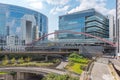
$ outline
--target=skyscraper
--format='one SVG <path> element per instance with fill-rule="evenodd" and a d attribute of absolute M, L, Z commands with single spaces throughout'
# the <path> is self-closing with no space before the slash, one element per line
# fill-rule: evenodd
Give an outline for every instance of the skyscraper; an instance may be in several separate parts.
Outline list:
<path fill-rule="evenodd" d="M 119 57 L 120 53 L 120 31 L 119 33 L 120 29 L 120 0 L 116 0 L 116 36 L 117 40 L 116 45 L 117 43 L 117 48 L 116 52 Z"/>
<path fill-rule="evenodd" d="M 59 30 L 69 30 L 77 32 L 82 32 L 90 34 L 98 37 L 105 38 L 109 38 L 109 19 L 105 16 L 98 12 L 94 9 L 87 9 L 89 10 L 85 10 L 69 14 L 64 14 L 66 15 L 59 16 Z M 59 39 L 91 39 L 91 37 L 86 36 L 82 35 L 65 33 L 60 34 L 58 35 Z"/>
<path fill-rule="evenodd" d="M 115 32 L 116 30 L 115 29 L 115 25 L 114 16 L 110 15 L 107 16 L 109 20 L 109 38 L 113 43 L 115 40 L 115 34 L 116 36 Z"/>

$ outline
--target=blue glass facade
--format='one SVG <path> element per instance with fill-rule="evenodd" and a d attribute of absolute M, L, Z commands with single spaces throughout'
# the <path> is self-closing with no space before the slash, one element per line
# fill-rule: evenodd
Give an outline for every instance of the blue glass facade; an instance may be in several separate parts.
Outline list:
<path fill-rule="evenodd" d="M 81 12 L 76 12 L 71 14 L 67 14 L 65 15 L 59 16 L 59 30 L 69 30 L 77 32 L 83 32 L 91 34 L 95 36 L 101 37 L 104 38 L 108 38 L 109 36 L 109 20 L 104 16 L 93 9 L 88 9 L 90 10 L 79 11 Z M 64 33 L 60 34 L 58 36 L 59 39 L 83 39 L 83 38 L 85 39 L 92 38 L 87 36 L 81 35 L 79 35 Z"/>
<path fill-rule="evenodd" d="M 0 45 L 2 44 L 6 44 L 6 40 L 7 38 L 5 37 L 12 35 L 12 36 L 16 36 L 26 44 L 35 40 L 36 39 L 37 39 L 42 36 L 48 33 L 48 20 L 46 16 L 36 11 L 31 10 L 26 8 L 10 5 L 4 4 L 0 4 Z M 3 38 L 4 36 L 4 40 Z"/>

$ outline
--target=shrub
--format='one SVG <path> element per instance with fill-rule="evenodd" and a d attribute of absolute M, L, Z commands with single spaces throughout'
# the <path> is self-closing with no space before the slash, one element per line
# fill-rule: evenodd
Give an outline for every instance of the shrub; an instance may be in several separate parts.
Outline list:
<path fill-rule="evenodd" d="M 72 77 L 69 75 L 61 75 L 55 74 L 51 73 L 53 74 L 49 74 L 42 79 L 43 80 L 78 80 L 80 79 L 76 77 Z"/>
<path fill-rule="evenodd" d="M 74 62 L 86 64 L 90 61 L 86 59 L 82 59 L 72 58 L 67 59 L 72 62 Z"/>
<path fill-rule="evenodd" d="M 18 73 L 17 72 L 11 71 L 9 74 L 13 76 L 14 76 Z"/>
<path fill-rule="evenodd" d="M 57 63 L 61 61 L 59 59 L 55 59 L 54 58 L 53 63 Z"/>
<path fill-rule="evenodd" d="M 82 59 L 84 57 L 76 53 L 72 53 L 69 57 L 70 58 L 78 58 Z"/>
<path fill-rule="evenodd" d="M 86 64 L 90 61 L 89 60 L 78 54 L 74 53 L 73 53 L 69 56 L 68 60 L 71 62 L 74 62 Z"/>

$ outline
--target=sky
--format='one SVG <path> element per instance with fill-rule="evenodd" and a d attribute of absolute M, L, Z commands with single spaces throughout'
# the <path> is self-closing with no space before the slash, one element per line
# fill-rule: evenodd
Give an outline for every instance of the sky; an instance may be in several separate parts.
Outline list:
<path fill-rule="evenodd" d="M 53 32 L 55 31 L 53 30 L 58 30 L 58 26 L 59 16 L 61 15 L 68 14 L 79 11 L 92 8 L 95 8 L 96 10 L 104 15 L 115 15 L 115 1 L 117 0 L 0 0 L 0 3 L 10 4 L 24 7 L 29 8 L 42 13 L 46 15 L 48 18 L 48 33 Z"/>

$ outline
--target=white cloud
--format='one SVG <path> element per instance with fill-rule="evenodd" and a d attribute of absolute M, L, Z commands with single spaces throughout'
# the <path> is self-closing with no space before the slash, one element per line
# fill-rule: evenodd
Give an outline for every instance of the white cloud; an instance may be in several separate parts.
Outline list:
<path fill-rule="evenodd" d="M 48 4 L 55 5 L 63 5 L 67 4 L 70 0 L 45 0 Z"/>
<path fill-rule="evenodd" d="M 94 8 L 98 11 L 101 12 L 101 13 L 106 15 L 107 14 L 115 14 L 115 10 L 114 9 L 112 10 L 107 9 L 106 6 L 106 0 L 79 0 L 80 4 L 80 5 L 73 9 L 68 12 L 69 13 L 71 13 L 84 10 L 87 9 Z"/>
<path fill-rule="evenodd" d="M 49 11 L 51 12 L 49 13 L 54 15 L 59 13 L 60 12 L 65 12 L 65 14 L 68 10 L 70 6 L 67 4 L 72 0 L 43 0 L 46 2 L 51 5 L 53 5 L 53 8 Z"/>
<path fill-rule="evenodd" d="M 67 5 L 65 6 L 61 8 L 62 7 L 57 7 L 55 8 L 54 6 L 53 10 L 52 8 L 50 12 L 52 14 L 56 14 L 60 12 L 67 12 L 67 11 L 69 8 L 69 6 Z"/>
<path fill-rule="evenodd" d="M 43 9 L 43 4 L 42 0 L 27 0 L 25 1 L 29 4 L 27 5 L 31 7 L 31 8 L 38 9 Z"/>
<path fill-rule="evenodd" d="M 43 4 L 40 2 L 34 2 L 28 5 L 30 5 L 30 6 L 36 9 L 42 9 L 43 8 Z"/>
<path fill-rule="evenodd" d="M 112 9 L 108 11 L 108 14 L 113 15 L 115 16 L 116 14 L 116 9 Z"/>

